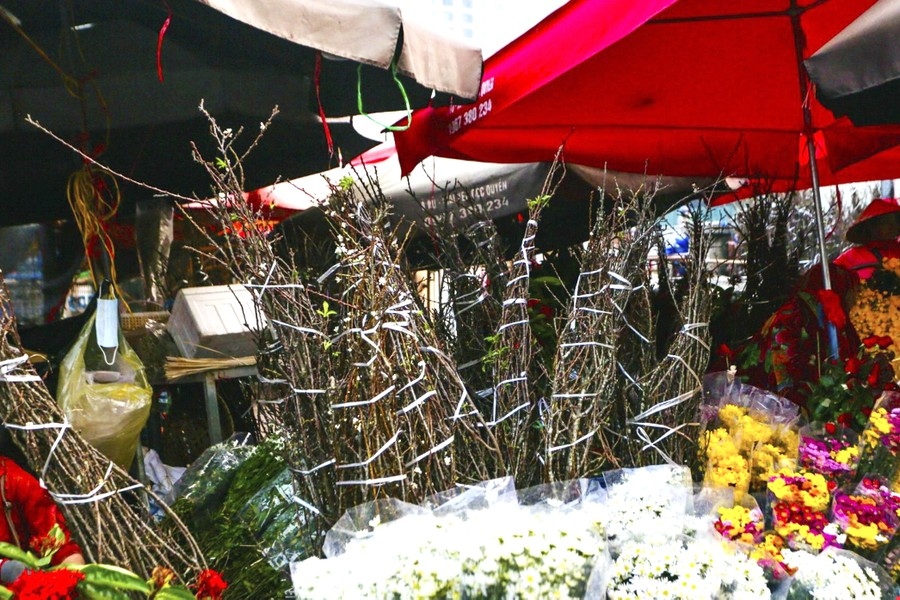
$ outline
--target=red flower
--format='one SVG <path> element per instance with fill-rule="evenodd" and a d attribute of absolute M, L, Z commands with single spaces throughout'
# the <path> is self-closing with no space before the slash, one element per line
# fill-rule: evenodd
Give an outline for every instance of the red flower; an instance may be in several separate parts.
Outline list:
<path fill-rule="evenodd" d="M 848 374 L 853 375 L 857 375 L 862 365 L 862 361 L 858 358 L 854 356 L 849 357 L 844 364 L 844 371 Z"/>
<path fill-rule="evenodd" d="M 76 597 L 76 587 L 80 581 L 84 579 L 84 573 L 67 569 L 59 569 L 54 571 L 27 570 L 12 583 L 8 586 L 16 600 L 71 600 Z"/>
<path fill-rule="evenodd" d="M 860 410 L 863 415 L 867 418 L 871 415 L 872 409 L 871 407 L 863 406 Z"/>
<path fill-rule="evenodd" d="M 733 361 L 735 357 L 735 353 L 726 343 L 722 343 L 718 348 L 718 352 L 721 356 L 729 361 Z"/>
<path fill-rule="evenodd" d="M 841 425 L 845 427 L 850 427 L 852 422 L 852 418 L 849 412 L 844 412 L 837 416 L 837 422 Z"/>
<path fill-rule="evenodd" d="M 863 345 L 868 349 L 871 349 L 878 344 L 878 336 L 873 335 L 869 336 L 862 340 Z"/>
<path fill-rule="evenodd" d="M 832 290 L 817 290 L 816 292 L 818 299 L 822 306 L 825 318 L 837 328 L 840 329 L 844 328 L 846 324 L 846 315 L 842 307 L 840 299 L 837 293 Z"/>
<path fill-rule="evenodd" d="M 880 373 L 880 364 L 875 363 L 869 375 L 868 374 L 867 382 L 870 387 L 874 387 L 878 384 Z"/>
<path fill-rule="evenodd" d="M 834 422 L 826 422 L 824 426 L 826 432 L 830 435 L 834 435 L 836 432 L 837 428 Z"/>
<path fill-rule="evenodd" d="M 880 348 L 885 349 L 889 348 L 893 342 L 892 338 L 889 336 L 877 336 L 877 343 Z"/>
<path fill-rule="evenodd" d="M 195 597 L 201 599 L 220 600 L 224 591 L 227 587 L 227 584 L 219 572 L 211 569 L 208 569 L 201 572 L 197 577 L 196 590 Z"/>

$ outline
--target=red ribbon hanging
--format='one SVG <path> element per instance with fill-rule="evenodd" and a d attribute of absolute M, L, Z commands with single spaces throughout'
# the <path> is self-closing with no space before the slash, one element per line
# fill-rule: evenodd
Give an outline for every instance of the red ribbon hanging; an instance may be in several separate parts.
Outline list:
<path fill-rule="evenodd" d="M 319 116 L 321 120 L 329 154 L 329 158 L 334 156 L 334 146 L 332 137 L 322 102 L 320 93 L 321 81 L 321 76 L 322 56 L 321 52 L 316 52 L 314 75 L 313 83 L 316 95 Z"/>
<path fill-rule="evenodd" d="M 159 81 L 163 82 L 164 78 L 161 55 L 163 40 L 166 33 L 171 23 L 173 13 L 167 1 L 163 0 L 163 3 L 167 9 L 168 15 L 159 31 L 157 47 L 157 72 Z"/>

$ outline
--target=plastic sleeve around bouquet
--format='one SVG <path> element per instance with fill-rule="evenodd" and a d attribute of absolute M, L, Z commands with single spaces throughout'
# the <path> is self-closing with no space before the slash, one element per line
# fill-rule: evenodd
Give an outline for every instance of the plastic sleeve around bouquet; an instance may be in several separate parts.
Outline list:
<path fill-rule="evenodd" d="M 246 524 L 270 565 L 276 570 L 285 569 L 290 561 L 302 559 L 312 555 L 314 540 L 308 536 L 305 526 L 305 518 L 295 501 L 291 473 L 289 469 L 284 469 L 249 500 L 246 506 L 238 513 L 238 517 Z"/>
<path fill-rule="evenodd" d="M 186 468 L 185 472 L 175 483 L 172 490 L 166 498 L 167 503 L 172 504 L 179 500 L 190 504 L 191 510 L 195 513 L 212 508 L 221 503 L 238 468 L 257 448 L 252 442 L 252 435 L 245 433 L 236 433 L 227 440 L 208 448 Z"/>
<path fill-rule="evenodd" d="M 785 562 L 796 571 L 793 577 L 788 580 L 771 596 L 774 600 L 811 600 L 817 598 L 858 598 L 891 599 L 895 596 L 892 592 L 892 582 L 888 574 L 883 568 L 851 551 L 835 548 L 829 548 L 816 555 L 800 550 L 784 550 Z"/>
<path fill-rule="evenodd" d="M 736 383 L 721 384 L 721 380 L 731 374 L 715 373 L 706 376 L 703 404 L 701 408 L 701 449 L 706 462 L 704 485 L 712 487 L 725 487 L 733 489 L 737 500 L 748 492 L 763 491 L 769 477 L 782 468 L 795 466 L 797 457 L 799 408 L 787 399 L 755 387 Z"/>
<path fill-rule="evenodd" d="M 134 460 L 141 432 L 149 416 L 152 400 L 152 388 L 148 382 L 140 359 L 126 341 L 122 332 L 118 331 L 118 346 L 112 356 L 112 362 L 105 374 L 114 376 L 117 381 L 101 382 L 85 369 L 85 352 L 89 343 L 95 343 L 93 336 L 96 313 L 87 320 L 76 341 L 63 360 L 60 366 L 57 402 L 67 419 L 85 440 L 115 463 L 127 470 Z"/>
<path fill-rule="evenodd" d="M 291 564 L 291 573 L 297 598 L 348 597 L 406 597 L 429 598 L 458 597 L 557 597 L 581 597 L 594 564 L 605 555 L 605 541 L 593 500 L 597 497 L 589 481 L 568 482 L 524 490 L 521 498 L 530 504 L 520 504 L 510 479 L 498 479 L 432 496 L 425 507 L 390 500 L 370 503 L 349 510 L 328 534 L 326 549 L 327 559 L 309 559 Z"/>
<path fill-rule="evenodd" d="M 875 405 L 860 438 L 860 455 L 856 481 L 860 481 L 864 477 L 876 476 L 888 481 L 893 489 L 900 489 L 900 392 L 884 392 Z"/>
<path fill-rule="evenodd" d="M 826 548 L 841 545 L 837 529 L 830 521 L 827 513 L 832 499 L 827 480 L 821 474 L 804 471 L 796 471 L 785 469 L 770 479 L 767 491 L 771 528 L 782 537 L 790 549 L 800 549 L 812 552 L 818 552 Z"/>
<path fill-rule="evenodd" d="M 683 532 L 689 515 L 693 513 L 692 503 L 693 487 L 688 467 L 669 465 L 655 465 L 645 467 L 609 471 L 603 474 L 608 499 L 603 503 L 604 521 L 611 553 L 615 556 L 623 544 L 631 540 L 649 541 L 679 535 Z"/>
<path fill-rule="evenodd" d="M 831 509 L 832 520 L 846 538 L 844 547 L 870 560 L 877 560 L 885 553 L 892 538 L 897 534 L 900 521 L 897 514 L 900 507 L 900 495 L 891 491 L 886 482 L 876 477 L 865 477 L 854 487 L 835 491 Z"/>

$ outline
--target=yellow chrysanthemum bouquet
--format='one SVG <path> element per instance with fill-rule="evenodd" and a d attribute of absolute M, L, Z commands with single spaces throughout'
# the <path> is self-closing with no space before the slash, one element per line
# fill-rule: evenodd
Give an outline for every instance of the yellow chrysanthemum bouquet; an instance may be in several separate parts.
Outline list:
<path fill-rule="evenodd" d="M 769 479 L 784 468 L 796 466 L 799 440 L 798 425 L 799 407 L 786 399 L 766 391 L 737 382 L 731 373 L 713 373 L 706 376 L 701 414 L 702 427 L 701 448 L 706 465 L 704 486 L 733 489 L 736 501 L 748 493 L 765 491 Z"/>

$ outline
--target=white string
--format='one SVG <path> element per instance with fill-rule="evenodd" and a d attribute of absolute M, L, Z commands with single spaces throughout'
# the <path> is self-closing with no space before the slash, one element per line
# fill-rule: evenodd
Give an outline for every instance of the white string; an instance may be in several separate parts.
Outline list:
<path fill-rule="evenodd" d="M 529 323 L 529 319 L 524 319 L 526 320 L 522 320 L 501 325 L 498 329 L 498 333 L 510 327 L 518 325 L 524 325 Z"/>
<path fill-rule="evenodd" d="M 504 421 L 513 415 L 521 410 L 530 406 L 530 402 L 525 402 L 512 410 L 501 418 L 491 422 L 486 423 L 486 425 L 492 427 Z"/>
<path fill-rule="evenodd" d="M 674 407 L 692 397 L 696 393 L 701 389 L 698 387 L 677 396 L 659 403 L 632 418 L 629 422 L 629 424 L 633 424 L 661 411 Z"/>

